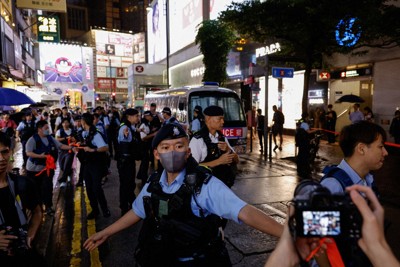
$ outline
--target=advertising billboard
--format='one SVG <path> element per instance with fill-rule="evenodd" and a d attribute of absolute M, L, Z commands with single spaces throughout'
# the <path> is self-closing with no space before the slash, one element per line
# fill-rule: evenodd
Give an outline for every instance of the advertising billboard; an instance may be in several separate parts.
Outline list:
<path fill-rule="evenodd" d="M 169 0 L 170 22 L 170 53 L 172 54 L 181 49 L 194 42 L 197 32 L 197 28 L 198 24 L 202 22 L 203 18 L 202 14 L 203 6 L 203 0 Z"/>
<path fill-rule="evenodd" d="M 244 0 L 210 0 L 210 20 L 214 20 L 217 19 L 220 12 L 226 10 L 229 5 L 233 3 L 233 2 L 238 3 L 244 2 Z"/>
<path fill-rule="evenodd" d="M 152 64 L 153 63 L 158 62 L 166 58 L 166 19 L 165 8 L 166 0 L 157 0 L 153 5 L 151 11 L 148 12 L 147 17 L 147 22 L 148 28 L 147 26 L 148 36 L 148 63 Z"/>
<path fill-rule="evenodd" d="M 52 0 L 35 0 L 37 1 L 31 0 L 17 0 L 16 2 L 16 6 L 20 9 L 33 9 L 46 11 L 61 12 L 65 13 L 67 12 L 66 7 L 66 0 L 56 0 L 58 1 Z"/>
<path fill-rule="evenodd" d="M 39 49 L 40 49 L 40 59 L 41 64 L 40 69 L 44 71 L 44 82 L 52 82 L 75 83 L 82 83 L 87 74 L 85 70 L 85 76 L 83 73 L 82 51 L 80 46 L 70 45 L 62 45 L 46 43 L 40 43 Z"/>

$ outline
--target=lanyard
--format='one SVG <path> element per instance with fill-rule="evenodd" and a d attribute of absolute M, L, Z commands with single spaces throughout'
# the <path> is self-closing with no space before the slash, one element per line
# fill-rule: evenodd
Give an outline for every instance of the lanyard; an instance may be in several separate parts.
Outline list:
<path fill-rule="evenodd" d="M 15 191 L 14 183 L 10 178 L 7 174 L 7 176 L 8 184 L 12 195 L 14 200 L 14 203 L 16 208 L 20 223 L 22 226 L 27 224 L 27 220 L 22 208 L 20 201 L 19 195 L 16 196 Z M 0 209 L 0 225 L 1 225 L 5 224 L 5 220 L 1 211 Z"/>

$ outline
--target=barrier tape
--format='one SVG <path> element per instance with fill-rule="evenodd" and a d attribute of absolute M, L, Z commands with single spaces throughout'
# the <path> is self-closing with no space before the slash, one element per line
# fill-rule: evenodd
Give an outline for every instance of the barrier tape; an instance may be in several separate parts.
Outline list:
<path fill-rule="evenodd" d="M 340 133 L 324 129 L 320 128 L 310 128 L 313 130 L 317 130 L 326 132 L 331 133 L 337 135 L 341 134 Z M 390 142 L 386 142 L 384 143 L 386 146 L 390 146 L 400 148 L 400 144 L 398 144 Z"/>

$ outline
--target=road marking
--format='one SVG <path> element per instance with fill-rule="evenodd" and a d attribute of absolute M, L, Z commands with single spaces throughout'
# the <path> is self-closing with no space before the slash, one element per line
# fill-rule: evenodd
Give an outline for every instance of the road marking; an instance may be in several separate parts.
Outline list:
<path fill-rule="evenodd" d="M 70 265 L 68 266 L 77 266 L 75 267 L 81 266 L 81 245 L 82 239 L 81 234 L 82 228 L 81 217 L 82 213 L 81 206 L 81 194 L 82 188 L 77 188 L 75 192 L 74 203 L 74 219 L 73 230 L 72 243 L 71 254 Z"/>
<path fill-rule="evenodd" d="M 102 266 L 101 262 L 99 258 L 99 253 L 98 248 L 97 248 L 90 252 L 90 256 L 91 266 L 93 267 L 97 267 Z M 89 237 L 96 233 L 96 227 L 95 220 L 87 220 L 87 227 L 88 235 Z M 89 214 L 91 211 L 89 200 L 86 193 L 84 193 L 85 197 L 86 214 Z"/>

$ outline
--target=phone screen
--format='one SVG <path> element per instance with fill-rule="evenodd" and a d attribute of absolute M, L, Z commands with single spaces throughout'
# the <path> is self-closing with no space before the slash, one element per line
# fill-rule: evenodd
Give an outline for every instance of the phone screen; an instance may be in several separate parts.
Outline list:
<path fill-rule="evenodd" d="M 340 211 L 302 211 L 303 223 L 303 232 L 304 236 L 336 236 L 341 234 L 341 228 Z"/>

